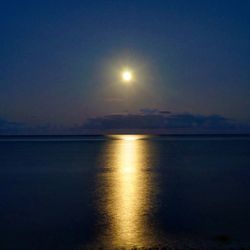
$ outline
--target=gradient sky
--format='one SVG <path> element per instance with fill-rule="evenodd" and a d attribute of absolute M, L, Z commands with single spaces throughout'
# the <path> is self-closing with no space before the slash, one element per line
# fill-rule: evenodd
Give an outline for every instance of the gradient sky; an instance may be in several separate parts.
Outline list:
<path fill-rule="evenodd" d="M 90 117 L 123 112 L 134 113 L 142 108 L 146 108 L 204 114 L 217 114 L 250 122 L 250 1 L 232 1 L 228 0 L 194 1 L 141 0 L 85 1 L 24 1 L 15 0 L 0 2 L 0 118 L 32 124 L 41 124 L 46 123 L 71 125 L 80 123 Z M 132 86 L 124 86 L 117 75 L 123 66 L 129 66 L 134 70 L 137 82 Z"/>

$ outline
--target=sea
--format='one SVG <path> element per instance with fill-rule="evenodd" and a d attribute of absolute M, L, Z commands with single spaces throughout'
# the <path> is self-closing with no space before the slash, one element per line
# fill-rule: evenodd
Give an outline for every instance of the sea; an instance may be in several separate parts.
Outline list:
<path fill-rule="evenodd" d="M 166 136 L 134 135 L 124 135 L 94 136 L 0 136 L 0 250 L 69 250 L 96 249 L 206 249 L 250 249 L 250 136 L 244 135 L 170 135 Z"/>

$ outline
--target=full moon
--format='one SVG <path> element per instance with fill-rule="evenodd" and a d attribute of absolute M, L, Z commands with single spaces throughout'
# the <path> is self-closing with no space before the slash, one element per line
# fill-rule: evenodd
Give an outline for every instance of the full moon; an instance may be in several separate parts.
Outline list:
<path fill-rule="evenodd" d="M 125 82 L 131 82 L 133 78 L 133 76 L 131 72 L 127 70 L 125 71 L 123 71 L 122 74 L 122 80 Z"/>

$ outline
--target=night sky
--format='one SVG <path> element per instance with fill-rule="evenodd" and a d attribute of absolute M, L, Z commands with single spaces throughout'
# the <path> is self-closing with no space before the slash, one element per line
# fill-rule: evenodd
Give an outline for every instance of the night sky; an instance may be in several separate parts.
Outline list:
<path fill-rule="evenodd" d="M 132 114 L 144 109 L 206 115 L 214 114 L 250 122 L 250 1 L 232 1 L 228 0 L 194 1 L 143 0 L 83 1 L 26 1 L 15 0 L 0 2 L 0 118 L 15 122 L 22 122 L 28 124 L 60 124 L 70 126 L 81 123 L 92 117 L 123 113 Z M 122 84 L 118 76 L 121 69 L 128 66 L 133 70 L 137 81 L 129 87 Z"/>

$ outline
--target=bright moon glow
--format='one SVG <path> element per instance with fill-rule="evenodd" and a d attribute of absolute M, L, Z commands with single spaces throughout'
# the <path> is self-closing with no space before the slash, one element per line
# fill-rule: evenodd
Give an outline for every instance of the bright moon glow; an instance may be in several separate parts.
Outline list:
<path fill-rule="evenodd" d="M 126 134 L 128 135 L 124 134 L 123 135 L 121 134 L 119 135 L 109 135 L 108 137 L 112 139 L 120 140 L 129 141 L 134 141 L 136 140 L 147 139 L 151 137 L 148 135 L 133 134 L 135 135 Z"/>
<path fill-rule="evenodd" d="M 132 73 L 129 71 L 126 71 L 122 72 L 122 77 L 123 81 L 127 82 L 131 82 L 131 81 L 133 77 Z"/>

